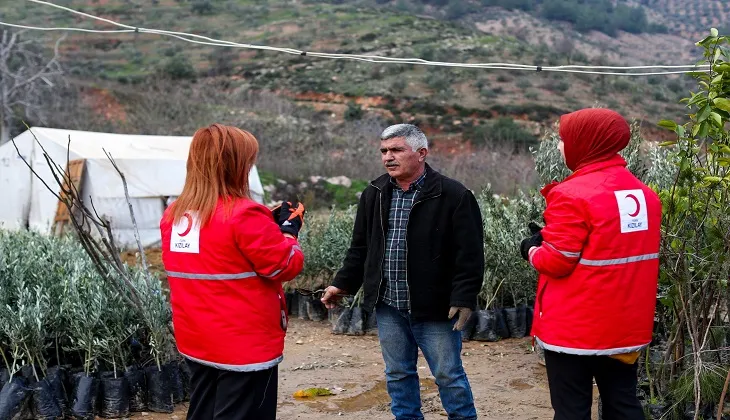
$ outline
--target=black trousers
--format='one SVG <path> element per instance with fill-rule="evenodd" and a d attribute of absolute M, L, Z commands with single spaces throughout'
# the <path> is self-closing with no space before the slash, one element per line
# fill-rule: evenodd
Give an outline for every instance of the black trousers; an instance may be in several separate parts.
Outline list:
<path fill-rule="evenodd" d="M 187 420 L 276 420 L 278 380 L 278 366 L 263 371 L 249 372 L 234 372 L 217 369 L 187 360 L 192 374 L 190 403 Z"/>
<path fill-rule="evenodd" d="M 594 377 L 601 397 L 603 420 L 644 420 L 645 418 L 641 405 L 637 397 L 637 364 L 629 365 L 607 356 L 580 356 L 554 352 L 545 350 L 545 359 L 552 405 L 555 412 L 554 420 L 591 420 L 592 394 Z"/>

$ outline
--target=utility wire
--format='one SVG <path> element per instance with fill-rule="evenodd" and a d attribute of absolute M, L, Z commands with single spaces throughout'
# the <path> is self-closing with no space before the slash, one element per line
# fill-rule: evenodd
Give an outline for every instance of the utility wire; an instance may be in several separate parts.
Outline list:
<path fill-rule="evenodd" d="M 117 30 L 98 30 L 79 28 L 55 27 L 43 27 L 31 26 L 1 22 L 0 21 L 0 25 L 21 29 L 29 30 L 46 31 L 69 31 L 74 32 L 97 33 L 133 33 L 136 31 L 127 29 Z"/>
<path fill-rule="evenodd" d="M 609 66 L 576 65 L 554 66 L 542 66 L 507 63 L 463 63 L 432 61 L 416 58 L 403 58 L 368 55 L 336 53 L 327 53 L 269 46 L 232 42 L 189 33 L 145 28 L 128 25 L 63 6 L 54 4 L 43 0 L 26 0 L 30 2 L 59 9 L 88 18 L 113 25 L 125 29 L 117 30 L 103 30 L 76 28 L 58 28 L 38 27 L 0 22 L 0 25 L 24 29 L 44 31 L 72 31 L 90 33 L 112 34 L 117 33 L 143 33 L 167 36 L 198 45 L 252 49 L 281 52 L 286 54 L 331 59 L 344 59 L 364 62 L 386 64 L 406 64 L 458 68 L 557 72 L 583 74 L 625 76 L 645 76 L 683 74 L 710 71 L 710 65 L 705 64 L 701 65 Z M 618 72 L 620 70 L 648 70 L 650 69 L 668 69 L 671 71 Z"/>

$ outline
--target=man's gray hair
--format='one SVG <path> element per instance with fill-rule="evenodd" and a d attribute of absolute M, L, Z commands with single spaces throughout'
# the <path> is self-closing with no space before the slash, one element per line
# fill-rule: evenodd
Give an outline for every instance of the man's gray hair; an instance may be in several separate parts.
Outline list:
<path fill-rule="evenodd" d="M 417 127 L 411 124 L 396 124 L 387 128 L 382 132 L 380 137 L 382 141 L 400 137 L 404 137 L 408 145 L 415 151 L 422 149 L 428 149 L 428 140 L 424 133 Z"/>

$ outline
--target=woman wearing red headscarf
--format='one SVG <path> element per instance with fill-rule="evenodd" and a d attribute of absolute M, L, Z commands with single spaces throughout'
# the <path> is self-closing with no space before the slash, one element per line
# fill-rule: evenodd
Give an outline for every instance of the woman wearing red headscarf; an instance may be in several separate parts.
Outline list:
<path fill-rule="evenodd" d="M 617 153 L 627 146 L 631 135 L 629 125 L 618 113 L 605 109 L 584 109 L 561 117 L 559 146 L 568 167 L 574 172 L 562 182 L 550 185 L 543 190 L 547 205 L 544 215 L 545 227 L 540 230 L 531 224 L 533 236 L 522 241 L 521 254 L 540 273 L 532 334 L 539 345 L 545 349 L 545 359 L 555 420 L 587 420 L 591 418 L 592 392 L 594 377 L 603 402 L 603 419 L 644 420 L 644 415 L 636 394 L 637 382 L 637 359 L 640 351 L 651 342 L 656 298 L 659 263 L 661 204 L 657 195 L 627 170 L 625 160 Z"/>

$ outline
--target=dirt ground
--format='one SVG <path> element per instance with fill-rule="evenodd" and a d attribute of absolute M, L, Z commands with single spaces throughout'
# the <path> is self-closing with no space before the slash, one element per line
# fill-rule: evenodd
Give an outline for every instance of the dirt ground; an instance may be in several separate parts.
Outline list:
<path fill-rule="evenodd" d="M 350 419 L 384 420 L 393 418 L 388 410 L 389 398 L 385 389 L 384 368 L 377 337 L 373 336 L 358 337 L 331 335 L 329 322 L 315 322 L 292 319 L 286 340 L 285 357 L 280 367 L 278 419 L 325 420 Z M 544 420 L 553 419 L 544 367 L 537 363 L 537 356 L 531 352 L 529 338 L 491 343 L 472 342 L 464 343 L 463 360 L 474 394 L 479 418 L 491 420 L 501 419 Z M 422 400 L 426 419 L 446 419 L 430 370 L 421 355 L 419 362 Z M 299 400 L 292 397 L 295 391 L 311 387 L 322 387 L 332 389 L 338 395 L 308 400 Z M 185 419 L 186 405 L 182 404 L 171 415 L 149 414 L 134 416 L 153 420 L 172 419 Z"/>

